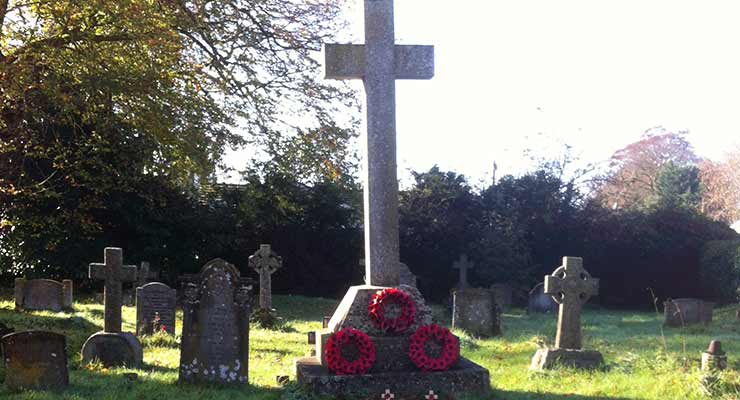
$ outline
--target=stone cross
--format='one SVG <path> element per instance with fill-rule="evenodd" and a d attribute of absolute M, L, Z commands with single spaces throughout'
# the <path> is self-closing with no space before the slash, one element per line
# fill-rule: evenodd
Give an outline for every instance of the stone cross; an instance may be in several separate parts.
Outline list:
<path fill-rule="evenodd" d="M 260 275 L 260 308 L 267 309 L 272 309 L 271 296 L 271 275 L 282 267 L 282 258 L 272 251 L 270 244 L 261 244 L 259 250 L 249 257 L 248 261 L 249 267 L 254 269 Z"/>
<path fill-rule="evenodd" d="M 598 293 L 599 285 L 599 280 L 591 277 L 589 273 L 583 269 L 583 259 L 578 257 L 563 257 L 563 265 L 557 268 L 552 275 L 545 276 L 544 293 L 550 295 L 559 305 L 558 321 L 555 347 L 566 349 L 581 349 L 581 315 L 582 307 L 590 297 Z"/>
<path fill-rule="evenodd" d="M 135 282 L 137 274 L 137 267 L 130 265 L 123 265 L 122 249 L 118 248 L 106 247 L 104 253 L 104 264 L 94 263 L 89 264 L 89 278 L 95 280 L 105 280 L 104 293 L 104 332 L 117 333 L 121 332 L 122 319 L 121 315 L 122 295 L 122 283 L 127 282 Z"/>
<path fill-rule="evenodd" d="M 474 269 L 475 264 L 471 262 L 468 258 L 466 254 L 462 254 L 459 259 L 453 264 L 453 268 L 459 270 L 459 278 L 458 289 L 465 289 L 469 287 L 467 279 L 467 273 L 468 269 Z"/>
<path fill-rule="evenodd" d="M 326 44 L 325 49 L 325 69 L 327 79 L 363 79 L 366 93 L 367 133 L 367 147 L 365 187 L 364 193 L 366 280 L 368 284 L 380 286 L 399 286 L 398 186 L 397 177 L 395 100 L 395 79 L 431 79 L 434 74 L 434 46 L 421 46 L 395 45 L 394 32 L 394 13 L 393 0 L 364 0 L 365 29 L 365 44 Z"/>
<path fill-rule="evenodd" d="M 142 261 L 139 270 L 137 274 L 137 287 L 141 287 L 147 284 L 150 276 L 150 263 L 147 261 Z"/>

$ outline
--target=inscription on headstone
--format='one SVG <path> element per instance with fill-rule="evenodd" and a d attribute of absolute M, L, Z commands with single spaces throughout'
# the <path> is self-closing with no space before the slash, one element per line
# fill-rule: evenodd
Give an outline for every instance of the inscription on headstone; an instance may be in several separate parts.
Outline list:
<path fill-rule="evenodd" d="M 175 335 L 176 290 L 162 283 L 155 282 L 146 284 L 136 290 L 137 334 L 151 334 L 154 330 L 163 331 Z"/>
<path fill-rule="evenodd" d="M 15 307 L 19 310 L 46 310 L 58 312 L 65 310 L 72 310 L 73 300 L 73 284 L 71 280 L 65 280 L 60 283 L 54 280 L 42 279 L 28 280 L 19 278 L 15 280 Z"/>
<path fill-rule="evenodd" d="M 29 331 L 10 334 L 2 337 L 2 347 L 5 363 L 5 384 L 9 389 L 14 390 L 26 389 L 31 390 L 58 390 L 63 389 L 69 385 L 65 336 L 53 332 L 35 331 Z"/>
<path fill-rule="evenodd" d="M 185 283 L 184 296 L 184 314 L 179 379 L 188 382 L 208 382 L 248 384 L 249 334 L 249 320 L 251 313 L 250 297 L 252 288 L 241 283 L 239 271 L 232 265 L 217 258 L 205 265 L 200 273 L 200 281 L 196 283 Z"/>

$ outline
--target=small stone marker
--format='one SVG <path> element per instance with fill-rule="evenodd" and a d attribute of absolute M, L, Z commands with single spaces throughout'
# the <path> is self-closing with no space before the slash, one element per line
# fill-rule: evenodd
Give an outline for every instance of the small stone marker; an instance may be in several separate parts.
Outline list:
<path fill-rule="evenodd" d="M 727 357 L 725 353 L 722 349 L 721 342 L 718 340 L 712 340 L 707 350 L 702 353 L 701 364 L 701 370 L 725 370 L 727 367 Z"/>
<path fill-rule="evenodd" d="M 2 337 L 2 346 L 5 363 L 5 384 L 11 390 L 61 390 L 67 387 L 69 383 L 66 348 L 66 336 L 51 332 L 39 331 L 28 331 L 9 334 Z"/>
<path fill-rule="evenodd" d="M 529 314 L 544 313 L 557 313 L 558 309 L 558 303 L 555 302 L 551 296 L 544 293 L 544 283 L 538 283 L 529 293 L 527 313 Z"/>
<path fill-rule="evenodd" d="M 179 380 L 186 382 L 214 382 L 226 384 L 248 384 L 249 340 L 249 325 L 251 313 L 251 286 L 247 286 L 242 283 L 239 272 L 233 265 L 219 259 L 215 259 L 206 264 L 200 272 L 200 279 L 198 283 L 185 283 L 183 310 L 184 314 L 179 372 Z"/>
<path fill-rule="evenodd" d="M 136 295 L 137 334 L 149 334 L 153 333 L 154 329 L 163 330 L 172 335 L 176 334 L 175 333 L 176 290 L 162 283 L 154 282 L 137 288 Z"/>
<path fill-rule="evenodd" d="M 282 267 L 282 258 L 277 255 L 271 248 L 270 244 L 261 244 L 259 250 L 249 257 L 249 267 L 254 269 L 258 273 L 260 277 L 259 283 L 260 287 L 260 291 L 259 304 L 261 309 L 272 309 L 271 275 Z"/>
<path fill-rule="evenodd" d="M 469 285 L 467 278 L 467 274 L 468 270 L 474 268 L 475 264 L 471 262 L 468 258 L 466 254 L 462 254 L 458 260 L 453 264 L 453 268 L 459 270 L 459 281 L 457 287 L 459 289 L 468 289 Z"/>
<path fill-rule="evenodd" d="M 89 264 L 89 275 L 92 280 L 105 280 L 104 299 L 104 330 L 91 335 L 82 347 L 83 363 L 88 363 L 96 359 L 100 360 L 105 366 L 117 366 L 126 365 L 130 367 L 137 367 L 143 362 L 143 351 L 140 343 L 133 334 L 121 332 L 122 320 L 121 316 L 122 296 L 122 282 L 136 282 L 136 266 L 123 265 L 122 248 L 104 248 L 104 264 L 94 263 Z"/>
<path fill-rule="evenodd" d="M 72 280 L 63 280 L 61 283 L 53 280 L 43 279 L 28 280 L 18 277 L 15 281 L 15 308 L 18 310 L 46 310 L 58 312 L 63 311 L 70 311 L 73 307 L 73 284 Z"/>
<path fill-rule="evenodd" d="M 462 329 L 476 336 L 490 337 L 501 334 L 500 315 L 497 305 L 496 305 L 493 292 L 489 289 L 481 288 L 470 288 L 472 289 L 459 290 L 453 291 L 453 310 L 452 327 Z"/>
<path fill-rule="evenodd" d="M 664 303 L 664 314 L 665 318 L 664 325 L 670 327 L 681 327 L 696 324 L 703 324 L 707 325 L 712 322 L 714 303 L 697 299 L 685 298 L 679 299 L 670 299 Z"/>
<path fill-rule="evenodd" d="M 579 368 L 595 368 L 603 363 L 603 358 L 598 351 L 582 351 L 581 316 L 582 307 L 590 297 L 598 293 L 599 280 L 591 277 L 583 267 L 583 259 L 576 257 L 564 257 L 562 266 L 558 267 L 551 275 L 545 276 L 544 292 L 552 297 L 559 304 L 559 308 L 555 348 L 551 349 L 547 348 L 538 350 L 532 361 L 531 369 L 547 369 L 558 363 Z"/>

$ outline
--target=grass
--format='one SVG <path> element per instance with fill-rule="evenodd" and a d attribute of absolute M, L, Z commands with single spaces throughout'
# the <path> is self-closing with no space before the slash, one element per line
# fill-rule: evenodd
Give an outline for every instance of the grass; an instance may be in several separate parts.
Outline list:
<path fill-rule="evenodd" d="M 555 329 L 555 317 L 551 315 L 528 316 L 521 310 L 513 310 L 503 316 L 503 336 L 490 339 L 475 339 L 460 331 L 462 355 L 490 369 L 492 390 L 490 398 L 513 400 L 536 399 L 562 400 L 621 399 L 740 399 L 740 324 L 735 322 L 733 307 L 716 310 L 712 325 L 680 329 L 665 329 L 661 336 L 661 318 L 651 313 L 587 309 L 583 318 L 585 347 L 602 351 L 607 365 L 601 370 L 594 372 L 559 369 L 542 373 L 530 373 L 528 368 L 532 355 L 540 345 L 551 344 Z M 0 320 L 18 330 L 31 329 L 49 330 L 65 334 L 67 338 L 71 386 L 62 393 L 29 392 L 11 393 L 0 385 L 0 398 L 9 400 L 28 399 L 101 400 L 112 399 L 151 400 L 176 399 L 262 399 L 303 398 L 295 386 L 282 387 L 275 382 L 278 375 L 293 375 L 293 360 L 307 354 L 310 348 L 306 341 L 306 333 L 321 327 L 321 316 L 331 314 L 338 301 L 294 296 L 276 296 L 273 302 L 285 322 L 280 330 L 272 331 L 253 327 L 250 333 L 250 385 L 247 389 L 177 384 L 179 345 L 176 338 L 152 336 L 143 338 L 145 366 L 140 370 L 106 369 L 96 365 L 80 366 L 80 350 L 88 335 L 102 328 L 103 306 L 86 300 L 76 304 L 73 313 L 15 312 L 9 295 L 0 299 Z M 721 340 L 730 358 L 730 371 L 719 375 L 705 376 L 698 371 L 701 351 L 715 338 Z M 124 331 L 134 332 L 135 307 L 123 307 Z M 435 313 L 441 323 L 451 320 L 442 308 L 436 308 Z M 138 373 L 138 379 L 132 382 L 123 375 L 130 372 Z M 182 314 L 178 313 L 178 338 Z M 0 366 L 0 379 L 4 379 L 5 372 Z"/>

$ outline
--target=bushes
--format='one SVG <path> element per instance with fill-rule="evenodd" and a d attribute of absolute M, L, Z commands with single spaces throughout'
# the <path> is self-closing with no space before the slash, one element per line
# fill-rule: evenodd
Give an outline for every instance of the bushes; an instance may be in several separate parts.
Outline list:
<path fill-rule="evenodd" d="M 740 283 L 740 240 L 721 240 L 719 241 L 710 241 L 704 246 L 700 264 L 701 266 L 701 281 L 705 291 L 711 295 L 709 299 L 719 302 L 732 302 L 737 300 L 737 290 Z"/>

